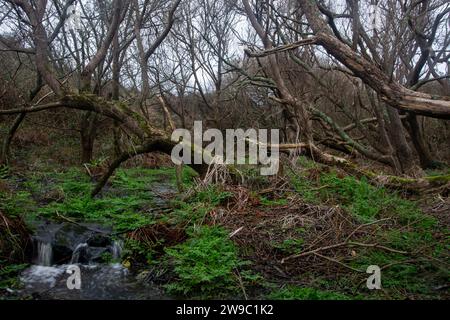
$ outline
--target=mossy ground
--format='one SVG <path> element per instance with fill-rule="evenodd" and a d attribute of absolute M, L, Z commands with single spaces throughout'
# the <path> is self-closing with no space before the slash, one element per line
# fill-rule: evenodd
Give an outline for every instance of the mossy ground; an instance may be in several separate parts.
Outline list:
<path fill-rule="evenodd" d="M 277 181 L 256 179 L 251 172 L 243 172 L 248 177 L 246 186 L 211 185 L 197 188 L 187 199 L 172 193 L 163 206 L 158 203 L 158 189 L 162 184 L 176 190 L 175 170 L 171 168 L 150 169 L 138 168 L 119 169 L 99 196 L 90 199 L 89 193 L 95 183 L 82 169 L 72 168 L 27 172 L 16 176 L 12 170 L 1 171 L 2 185 L 0 210 L 11 216 L 23 216 L 28 223 L 41 218 L 53 220 L 69 219 L 80 222 L 94 222 L 107 225 L 126 237 L 126 247 L 123 264 L 135 271 L 150 270 L 156 274 L 152 278 L 176 297 L 201 298 L 345 299 L 428 299 L 449 297 L 445 287 L 449 283 L 448 258 L 448 226 L 434 216 L 422 210 L 418 200 L 408 200 L 401 194 L 322 166 L 300 157 L 299 163 Z M 23 264 L 2 263 L 0 289 L 14 286 L 17 281 L 16 274 L 24 268 Z M 366 269 L 370 265 L 379 265 L 382 270 L 382 290 L 369 290 L 365 287 Z M 349 243 L 334 250 L 326 250 L 280 263 L 283 258 L 290 257 L 345 240 L 349 235 L 352 242 L 375 245 L 362 246 Z M 183 172 L 183 182 L 187 189 L 194 187 L 192 170 L 186 168 Z M 275 184 L 274 191 L 267 192 L 267 186 Z M 392 250 L 380 249 L 380 245 Z"/>

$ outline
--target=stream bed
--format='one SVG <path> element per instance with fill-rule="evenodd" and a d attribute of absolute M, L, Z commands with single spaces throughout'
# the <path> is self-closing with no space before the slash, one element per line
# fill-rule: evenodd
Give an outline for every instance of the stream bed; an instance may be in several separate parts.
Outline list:
<path fill-rule="evenodd" d="M 111 227 L 90 223 L 76 223 L 66 222 L 58 223 L 47 220 L 34 221 L 33 248 L 32 265 L 21 273 L 20 278 L 23 288 L 18 293 L 20 297 L 38 299 L 100 299 L 104 300 L 153 299 L 169 299 L 158 286 L 143 280 L 139 275 L 134 275 L 120 263 L 124 244 L 120 236 L 114 233 Z M 153 184 L 151 192 L 155 195 L 153 205 L 157 208 L 166 204 L 166 195 L 174 192 L 174 187 L 164 183 Z M 69 270 L 75 266 L 79 268 L 81 284 L 80 289 L 69 289 L 67 283 L 72 274 Z M 143 274 L 149 271 L 144 270 Z"/>
<path fill-rule="evenodd" d="M 34 299 L 58 299 L 83 300 L 87 299 L 92 300 L 118 300 L 161 299 L 165 299 L 162 291 L 155 287 L 148 286 L 138 282 L 121 264 L 116 263 L 114 264 L 102 264 L 78 265 L 81 272 L 81 289 L 68 289 L 67 280 L 71 275 L 67 271 L 71 265 L 66 265 L 44 266 L 34 265 L 27 269 L 22 273 L 21 278 L 25 286 L 21 294 L 31 295 Z"/>
<path fill-rule="evenodd" d="M 86 299 L 118 300 L 135 299 L 166 299 L 161 289 L 139 281 L 128 269 L 118 262 L 107 263 L 102 260 L 106 254 L 113 261 L 120 261 L 122 253 L 123 242 L 119 239 L 112 240 L 111 231 L 98 225 L 90 224 L 84 224 L 76 225 L 68 223 L 54 223 L 46 221 L 38 224 L 33 241 L 33 264 L 21 273 L 20 279 L 23 285 L 20 295 L 37 299 L 69 299 L 73 300 Z M 74 266 L 79 268 L 80 289 L 69 289 L 68 282 L 72 275 L 72 270 Z"/>

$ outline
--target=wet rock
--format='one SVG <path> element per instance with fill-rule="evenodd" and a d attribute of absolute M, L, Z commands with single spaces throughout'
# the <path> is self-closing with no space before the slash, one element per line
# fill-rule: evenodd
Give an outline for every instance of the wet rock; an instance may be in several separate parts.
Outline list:
<path fill-rule="evenodd" d="M 104 260 L 105 254 L 109 254 L 112 258 L 112 254 L 110 248 L 102 247 L 89 247 L 89 249 L 90 261 L 94 262 L 98 262 L 101 263 L 101 262 L 105 262 Z"/>
<path fill-rule="evenodd" d="M 107 247 L 112 245 L 112 241 L 110 237 L 108 235 L 100 234 L 94 234 L 94 235 L 90 237 L 87 241 L 87 244 L 92 247 Z"/>
<path fill-rule="evenodd" d="M 92 232 L 82 226 L 71 224 L 63 224 L 54 234 L 52 242 L 54 246 L 63 246 L 69 248 L 73 251 L 81 243 L 85 243 L 90 236 Z"/>
<path fill-rule="evenodd" d="M 86 224 L 80 225 L 76 224 L 64 223 L 58 224 L 50 222 L 42 222 L 36 226 L 36 230 L 34 238 L 35 243 L 48 243 L 51 247 L 52 264 L 79 263 L 89 263 L 91 260 L 100 261 L 104 253 L 109 252 L 114 255 L 112 248 L 114 248 L 114 244 L 108 233 L 111 231 L 92 224 Z M 36 244 L 34 249 L 35 262 L 39 254 Z M 39 263 L 37 264 L 46 265 L 50 265 L 47 263 Z"/>
<path fill-rule="evenodd" d="M 85 264 L 89 263 L 91 257 L 89 247 L 86 242 L 78 245 L 74 251 L 72 256 L 71 263 L 80 263 Z"/>
<path fill-rule="evenodd" d="M 151 272 L 147 270 L 140 272 L 136 277 L 136 281 L 138 281 L 140 283 L 145 283 L 149 282 L 149 278 L 151 277 Z"/>
<path fill-rule="evenodd" d="M 61 264 L 68 263 L 70 262 L 72 257 L 73 251 L 72 249 L 66 246 L 60 245 L 53 245 L 53 263 L 56 264 Z"/>

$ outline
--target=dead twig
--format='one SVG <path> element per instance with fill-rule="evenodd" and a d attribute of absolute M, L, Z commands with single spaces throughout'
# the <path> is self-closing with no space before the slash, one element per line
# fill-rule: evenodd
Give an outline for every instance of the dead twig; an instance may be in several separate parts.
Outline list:
<path fill-rule="evenodd" d="M 364 273 L 365 271 L 354 268 L 346 264 L 341 262 L 336 259 L 326 256 L 320 254 L 316 252 L 316 253 L 313 254 L 315 255 L 322 258 L 338 264 L 344 267 L 349 269 L 360 273 Z"/>
<path fill-rule="evenodd" d="M 76 225 L 87 229 L 88 230 L 99 233 L 105 234 L 109 234 L 111 233 L 102 230 L 91 228 L 75 221 L 69 218 L 64 216 L 57 211 L 56 210 L 56 215 L 63 220 L 64 220 L 68 222 Z"/>
<path fill-rule="evenodd" d="M 236 270 L 236 274 L 235 274 L 238 280 L 239 284 L 240 287 L 243 293 L 245 300 L 248 300 L 248 297 L 243 283 L 242 279 L 238 270 Z"/>
<path fill-rule="evenodd" d="M 391 218 L 385 218 L 381 219 L 371 222 L 358 226 L 354 231 L 352 231 L 346 239 L 346 241 L 349 241 L 352 236 L 358 231 L 363 228 L 381 222 L 389 220 L 391 220 Z"/>
<path fill-rule="evenodd" d="M 398 250 L 377 244 L 378 243 L 372 244 L 361 243 L 359 242 L 358 242 L 347 241 L 336 244 L 322 247 L 309 251 L 289 256 L 281 260 L 281 263 L 284 263 L 285 261 L 306 256 L 317 253 L 323 251 L 340 247 L 347 246 L 356 246 L 369 247 L 376 248 L 391 252 L 402 254 L 408 254 L 408 252 Z"/>

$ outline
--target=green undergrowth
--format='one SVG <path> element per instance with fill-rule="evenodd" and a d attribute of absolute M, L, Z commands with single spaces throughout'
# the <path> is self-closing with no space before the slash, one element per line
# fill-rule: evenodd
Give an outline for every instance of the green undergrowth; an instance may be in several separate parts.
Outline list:
<path fill-rule="evenodd" d="M 252 274 L 242 269 L 248 264 L 238 258 L 238 251 L 234 243 L 228 238 L 228 232 L 219 227 L 211 226 L 199 226 L 188 230 L 189 239 L 183 243 L 173 247 L 166 249 L 167 255 L 170 260 L 177 279 L 166 286 L 169 291 L 175 294 L 182 294 L 183 296 L 207 298 L 223 298 L 238 294 L 241 286 L 258 280 L 258 276 Z"/>
<path fill-rule="evenodd" d="M 211 185 L 196 191 L 192 196 L 187 199 L 176 199 L 172 201 L 172 205 L 174 208 L 173 212 L 162 218 L 165 220 L 174 224 L 194 225 L 203 223 L 208 213 L 216 207 L 226 202 L 233 195 L 231 192 L 224 190 L 222 186 L 216 185 Z"/>
<path fill-rule="evenodd" d="M 239 258 L 239 251 L 234 242 L 229 239 L 229 232 L 220 226 L 208 226 L 209 213 L 216 208 L 225 204 L 234 195 L 219 185 L 210 185 L 204 188 L 199 188 L 188 199 L 180 199 L 172 201 L 174 210 L 161 218 L 161 221 L 175 225 L 182 225 L 187 229 L 188 239 L 180 244 L 165 249 L 166 254 L 165 261 L 169 264 L 175 275 L 175 280 L 166 285 L 166 289 L 172 294 L 176 296 L 192 298 L 234 298 L 243 294 L 241 289 L 254 286 L 261 278 L 250 271 L 249 263 Z"/>
<path fill-rule="evenodd" d="M 287 199 L 280 198 L 282 199 L 270 199 L 267 197 L 260 197 L 260 201 L 262 205 L 270 207 L 277 206 L 281 206 L 289 204 Z"/>
<path fill-rule="evenodd" d="M 53 219 L 67 218 L 78 221 L 110 224 L 118 233 L 150 225 L 162 224 L 174 229 L 186 231 L 188 239 L 155 252 L 154 246 L 130 239 L 126 240 L 125 255 L 127 259 L 138 254 L 146 267 L 162 266 L 171 270 L 173 277 L 166 284 L 166 290 L 175 296 L 190 298 L 233 298 L 245 296 L 244 292 L 253 287 L 264 287 L 270 283 L 278 283 L 270 292 L 264 291 L 263 298 L 279 299 L 334 300 L 387 298 L 391 299 L 442 298 L 446 292 L 436 290 L 450 281 L 447 265 L 449 244 L 447 233 L 435 217 L 423 213 L 417 202 L 408 199 L 401 194 L 334 169 L 324 167 L 304 158 L 299 159 L 300 168 L 293 169 L 288 174 L 290 184 L 273 194 L 258 195 L 257 190 L 268 187 L 269 181 L 266 177 L 260 180 L 256 174 L 247 180 L 251 185 L 256 202 L 249 203 L 246 209 L 263 211 L 282 210 L 289 205 L 293 195 L 301 198 L 303 202 L 323 206 L 338 206 L 348 213 L 355 226 L 371 223 L 370 232 L 359 232 L 354 240 L 363 243 L 376 243 L 400 252 L 391 252 L 377 248 L 350 246 L 348 256 L 335 258 L 352 269 L 343 267 L 339 274 L 327 274 L 323 269 L 300 275 L 295 280 L 305 286 L 281 285 L 279 279 L 263 278 L 254 271 L 271 267 L 270 261 L 262 267 L 242 260 L 244 248 L 237 246 L 229 236 L 230 231 L 220 226 L 211 226 L 211 212 L 225 209 L 234 196 L 228 187 L 215 185 L 199 188 L 188 195 L 174 196 L 170 203 L 170 209 L 158 214 L 154 212 L 159 193 L 176 190 L 175 170 L 171 168 L 149 169 L 138 168 L 118 170 L 99 196 L 92 199 L 89 195 L 95 183 L 80 169 L 74 168 L 62 171 L 35 172 L 24 177 L 13 177 L 9 171 L 0 173 L 14 191 L 10 192 L 0 191 L 0 209 L 11 215 L 24 215 L 30 219 L 42 217 Z M 296 254 L 311 248 L 308 226 L 285 231 L 285 237 L 276 237 L 270 243 L 281 257 Z M 382 267 L 382 290 L 371 291 L 365 288 L 366 269 L 370 264 Z M 195 175 L 189 167 L 183 170 L 183 183 L 186 189 L 195 187 L 192 181 Z M 326 256 L 334 257 L 332 250 L 322 252 Z"/>
<path fill-rule="evenodd" d="M 441 293 L 434 289 L 448 282 L 448 271 L 446 267 L 448 244 L 442 237 L 443 232 L 436 218 L 422 212 L 417 202 L 406 198 L 401 194 L 380 186 L 374 186 L 364 178 L 359 179 L 336 170 L 323 167 L 302 158 L 302 169 L 289 174 L 292 187 L 272 199 L 271 195 L 259 196 L 260 209 L 265 210 L 279 209 L 289 204 L 289 198 L 293 192 L 301 197 L 305 203 L 329 206 L 339 206 L 354 217 L 356 225 L 371 223 L 378 225 L 377 220 L 383 220 L 382 227 L 375 228 L 373 232 L 354 240 L 364 243 L 376 243 L 404 253 L 388 252 L 378 248 L 353 247 L 355 255 L 341 261 L 359 272 L 344 268 L 342 273 L 334 275 L 323 275 L 323 269 L 313 274 L 311 284 L 304 287 L 296 287 L 288 286 L 270 293 L 264 297 L 276 299 L 324 299 L 328 300 L 365 299 L 399 299 L 432 298 L 441 297 Z M 185 201 L 175 202 L 176 209 L 167 218 L 170 222 L 183 223 L 188 226 L 197 226 L 207 223 L 208 213 L 220 206 L 225 206 L 232 194 L 219 186 L 210 186 L 197 192 Z M 196 243 L 192 234 L 191 239 L 179 246 L 176 251 L 168 251 L 176 261 L 175 269 L 180 281 L 169 286 L 170 291 L 190 295 L 195 293 L 213 296 L 218 289 L 213 287 L 208 293 L 208 284 L 203 288 L 193 271 L 197 269 L 191 263 L 202 259 L 196 255 Z M 298 253 L 308 248 L 304 235 L 309 231 L 303 227 L 289 232 L 284 240 L 271 242 L 272 246 L 285 256 Z M 379 265 L 382 269 L 382 290 L 369 290 L 365 288 L 366 268 L 371 265 Z M 222 288 L 234 282 L 218 280 Z M 259 284 L 269 283 L 272 279 L 266 279 Z M 202 251 L 209 252 L 206 248 L 200 246 Z M 230 286 L 236 288 L 235 284 Z"/>
<path fill-rule="evenodd" d="M 288 238 L 283 241 L 279 243 L 277 242 L 273 242 L 272 245 L 273 247 L 278 249 L 282 252 L 286 254 L 293 254 L 301 251 L 304 247 L 305 242 L 303 238 L 300 237 L 302 236 L 298 236 L 294 238 Z"/>
<path fill-rule="evenodd" d="M 407 253 L 395 252 L 389 252 L 381 250 L 367 249 L 359 250 L 357 257 L 351 262 L 351 266 L 364 271 L 370 265 L 378 265 L 382 270 L 382 286 L 385 290 L 384 294 L 393 299 L 416 298 L 429 299 L 438 297 L 445 292 L 440 292 L 437 288 L 449 282 L 450 278 L 450 274 L 447 267 L 446 261 L 448 261 L 448 250 L 450 246 L 450 239 L 439 240 L 437 236 L 439 230 L 434 227 L 422 224 L 418 224 L 414 227 L 410 227 L 407 231 L 400 228 L 393 228 L 385 230 L 380 230 L 377 234 L 377 241 L 383 245 Z"/>
<path fill-rule="evenodd" d="M 351 298 L 345 295 L 336 292 L 324 291 L 313 288 L 307 287 L 288 286 L 281 289 L 276 290 L 269 294 L 268 298 L 276 300 L 351 300 Z"/>
<path fill-rule="evenodd" d="M 135 229 L 153 223 L 155 218 L 147 211 L 155 206 L 154 200 L 159 192 L 174 192 L 176 183 L 175 172 L 173 168 L 148 169 L 138 168 L 117 170 L 115 174 L 99 196 L 92 198 L 90 192 L 95 184 L 83 170 L 78 168 L 71 168 L 61 171 L 32 173 L 18 185 L 17 190 L 8 194 L 2 193 L 3 200 L 1 207 L 11 214 L 24 214 L 27 221 L 40 218 L 56 219 L 67 218 L 85 222 L 96 222 L 112 226 L 118 232 Z M 183 181 L 186 186 L 190 185 L 194 173 L 189 167 L 183 170 Z"/>
<path fill-rule="evenodd" d="M 444 297 L 446 292 L 437 290 L 449 282 L 450 276 L 447 265 L 449 244 L 448 231 L 443 229 L 436 217 L 424 213 L 417 202 L 406 198 L 401 194 L 381 186 L 374 186 L 364 178 L 359 179 L 341 172 L 336 169 L 330 169 L 315 163 L 305 158 L 299 158 L 300 169 L 292 170 L 289 174 L 291 184 L 296 194 L 300 196 L 304 202 L 318 205 L 339 206 L 351 214 L 359 224 L 374 223 L 378 225 L 377 220 L 383 220 L 382 227 L 356 240 L 365 243 L 376 243 L 399 252 L 391 252 L 376 248 L 354 247 L 355 256 L 342 261 L 363 274 L 369 265 L 379 265 L 382 269 L 382 291 L 378 290 L 370 291 L 365 288 L 365 282 L 361 286 L 361 275 L 348 269 L 349 277 L 336 276 L 333 281 L 329 281 L 326 287 L 319 285 L 315 288 L 322 276 L 321 274 L 314 274 L 312 288 L 285 288 L 274 293 L 269 297 L 285 299 L 310 299 L 321 298 L 320 294 L 313 298 L 317 289 L 335 293 L 343 293 L 347 295 L 367 299 L 387 298 L 391 299 L 420 298 L 426 299 Z M 286 255 L 302 252 L 308 245 L 304 243 L 302 232 L 296 232 L 284 240 L 271 244 Z M 261 198 L 261 205 L 284 206 L 283 198 L 271 200 Z M 334 299 L 325 294 L 324 299 Z M 284 195 L 288 198 L 290 191 Z"/>
<path fill-rule="evenodd" d="M 19 280 L 16 276 L 27 267 L 28 267 L 28 264 L 10 264 L 6 261 L 4 261 L 0 260 L 0 290 L 6 290 L 7 288 L 11 289 L 12 288 L 16 288 L 20 286 Z"/>
<path fill-rule="evenodd" d="M 147 265 L 157 264 L 159 262 L 155 258 L 156 253 L 154 249 L 154 245 L 155 244 L 128 238 L 125 242 L 124 247 L 123 256 L 123 260 L 130 263 L 131 266 L 131 260 L 135 264 L 143 263 Z"/>
<path fill-rule="evenodd" d="M 308 203 L 338 205 L 346 209 L 356 218 L 362 222 L 367 223 L 388 216 L 396 217 L 401 224 L 407 224 L 415 220 L 424 218 L 420 210 L 414 202 L 403 198 L 397 193 L 384 187 L 375 186 L 369 183 L 365 177 L 359 179 L 353 176 L 342 174 L 337 171 L 322 167 L 303 158 L 300 162 L 302 170 L 290 173 L 291 182 L 296 192 Z M 431 221 L 424 221 L 425 225 Z"/>

